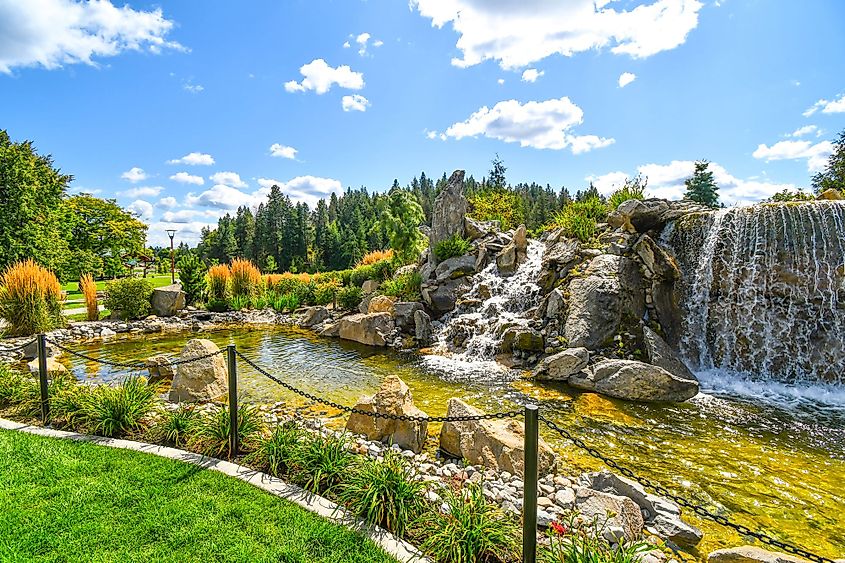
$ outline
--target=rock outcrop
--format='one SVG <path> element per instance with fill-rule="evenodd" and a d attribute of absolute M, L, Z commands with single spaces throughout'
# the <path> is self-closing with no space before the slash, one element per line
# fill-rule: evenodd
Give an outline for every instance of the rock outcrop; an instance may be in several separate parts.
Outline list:
<path fill-rule="evenodd" d="M 694 381 L 698 381 L 695 376 L 683 361 L 660 336 L 647 326 L 643 326 L 643 339 L 649 361 L 652 364 L 662 368 L 677 377 L 683 379 Z"/>
<path fill-rule="evenodd" d="M 523 475 L 524 465 L 524 432 L 522 424 L 512 420 L 503 423 L 481 420 L 479 421 L 447 422 L 443 424 L 440 435 L 440 448 L 450 456 L 466 459 L 471 463 L 494 469 L 507 471 L 513 474 Z M 484 413 L 457 398 L 449 398 L 446 416 L 476 416 Z M 555 464 L 554 452 L 541 438 L 539 448 L 538 466 L 541 473 L 549 471 Z"/>
<path fill-rule="evenodd" d="M 428 422 L 424 421 L 406 421 L 372 417 L 364 414 L 352 413 L 347 421 L 346 430 L 356 434 L 363 434 L 367 439 L 397 445 L 404 449 L 420 452 L 426 439 Z M 426 413 L 415 407 L 409 387 L 399 377 L 390 375 L 383 381 L 378 392 L 374 396 L 361 398 L 354 407 L 365 412 L 402 416 L 427 417 Z"/>
<path fill-rule="evenodd" d="M 169 394 L 169 401 L 174 402 L 193 402 L 214 401 L 222 399 L 226 395 L 227 383 L 227 372 L 224 358 L 221 353 L 191 362 L 179 364 Z M 208 339 L 193 339 L 186 344 L 179 357 L 180 361 L 196 358 L 219 352 L 218 346 Z"/>
<path fill-rule="evenodd" d="M 330 318 L 330 314 L 326 307 L 320 306 L 314 306 L 306 309 L 299 324 L 303 327 L 308 328 L 321 324 Z"/>
<path fill-rule="evenodd" d="M 432 211 L 432 224 L 430 236 L 430 248 L 435 249 L 438 243 L 455 235 L 464 237 L 464 222 L 468 206 L 464 191 L 464 180 L 465 172 L 457 169 L 451 176 L 442 190 L 436 197 Z M 436 263 L 436 258 L 432 253 L 430 259 Z"/>
<path fill-rule="evenodd" d="M 614 359 L 605 359 L 595 364 L 588 369 L 569 378 L 568 383 L 577 388 L 595 392 L 615 398 L 634 401 L 677 402 L 686 400 L 696 395 L 699 390 L 698 381 L 682 379 L 659 367 L 634 360 Z"/>
<path fill-rule="evenodd" d="M 668 222 L 690 213 L 709 210 L 707 208 L 690 201 L 671 201 L 655 198 L 642 200 L 631 199 L 620 204 L 617 209 L 609 214 L 606 222 L 613 227 L 621 228 L 633 232 L 643 233 L 653 230 L 659 230 Z"/>
<path fill-rule="evenodd" d="M 547 357 L 541 361 L 535 369 L 534 376 L 537 380 L 554 381 L 566 381 L 572 376 L 580 372 L 587 367 L 589 359 L 589 351 L 585 348 L 582 347 L 578 348 L 570 348 L 556 354 Z"/>
<path fill-rule="evenodd" d="M 152 310 L 155 315 L 161 317 L 167 317 L 175 315 L 186 306 L 186 297 L 179 283 L 171 285 L 155 288 L 151 298 Z"/>
<path fill-rule="evenodd" d="M 395 325 L 390 313 L 380 312 L 382 313 L 365 314 L 361 313 L 345 316 L 338 321 L 338 336 L 342 339 L 349 340 L 372 346 L 387 346 L 387 336 L 393 331 Z"/>

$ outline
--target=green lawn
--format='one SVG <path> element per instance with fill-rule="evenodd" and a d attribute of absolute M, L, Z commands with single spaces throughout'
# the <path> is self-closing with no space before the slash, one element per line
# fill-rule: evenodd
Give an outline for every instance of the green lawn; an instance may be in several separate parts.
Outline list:
<path fill-rule="evenodd" d="M 72 281 L 62 285 L 62 290 L 66 292 L 66 300 L 64 304 L 64 309 L 73 309 L 85 306 L 83 297 L 78 287 L 78 282 Z M 171 277 L 169 273 L 165 275 L 158 275 L 150 274 L 146 278 L 154 288 L 170 285 L 171 281 Z M 103 280 L 95 282 L 98 291 L 104 291 L 109 280 Z"/>
<path fill-rule="evenodd" d="M 240 481 L 212 471 L 142 453 L 0 430 L 0 561 L 258 561 L 290 563 L 333 562 L 389 562 L 396 561 L 361 536 Z"/>

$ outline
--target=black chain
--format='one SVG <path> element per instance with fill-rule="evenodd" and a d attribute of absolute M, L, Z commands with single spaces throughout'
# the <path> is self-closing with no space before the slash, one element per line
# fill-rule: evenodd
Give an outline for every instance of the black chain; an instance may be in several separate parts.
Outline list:
<path fill-rule="evenodd" d="M 61 350 L 77 357 L 90 361 L 113 367 L 131 369 L 146 369 L 148 366 L 146 362 L 121 362 L 99 359 L 71 349 L 64 346 L 53 340 L 49 341 Z M 217 351 L 202 355 L 172 361 L 168 361 L 170 366 L 175 366 L 200 361 L 221 354 L 222 350 Z"/>
<path fill-rule="evenodd" d="M 274 376 L 259 366 L 239 351 L 235 353 L 251 367 L 261 374 L 289 390 L 309 400 L 347 412 L 377 418 L 417 422 L 461 422 L 513 418 L 522 416 L 522 411 L 499 412 L 490 414 L 441 417 L 396 415 L 384 413 L 371 412 L 343 405 L 314 395 L 301 390 L 289 384 Z"/>
<path fill-rule="evenodd" d="M 764 533 L 755 531 L 744 525 L 733 522 L 724 516 L 712 512 L 681 497 L 676 495 L 658 483 L 639 476 L 629 469 L 606 457 L 600 452 L 555 423 L 541 416 L 540 419 L 551 429 L 557 432 L 593 457 L 627 477 L 665 497 L 669 498 L 680 506 L 690 509 L 696 514 L 704 518 L 733 529 L 743 536 L 748 536 L 756 539 L 763 543 L 781 550 L 804 558 L 817 563 L 835 563 L 832 559 L 826 558 L 812 553 L 794 545 L 780 541 Z"/>
<path fill-rule="evenodd" d="M 21 351 L 32 344 L 37 342 L 37 339 L 33 339 L 21 345 L 10 348 L 0 348 L 0 353 L 9 353 Z"/>

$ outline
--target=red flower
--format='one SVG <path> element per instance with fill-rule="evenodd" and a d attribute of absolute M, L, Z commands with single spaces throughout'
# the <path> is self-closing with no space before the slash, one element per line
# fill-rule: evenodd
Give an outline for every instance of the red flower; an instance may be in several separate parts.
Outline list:
<path fill-rule="evenodd" d="M 568 529 L 563 524 L 556 522 L 551 522 L 551 524 L 550 525 L 554 532 L 555 533 L 559 535 L 563 535 L 567 533 Z"/>

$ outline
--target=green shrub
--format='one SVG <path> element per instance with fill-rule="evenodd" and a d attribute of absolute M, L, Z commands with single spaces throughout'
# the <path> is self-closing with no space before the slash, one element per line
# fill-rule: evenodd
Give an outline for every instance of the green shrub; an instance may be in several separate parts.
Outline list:
<path fill-rule="evenodd" d="M 596 517 L 586 524 L 575 525 L 577 514 L 571 513 L 565 522 L 553 522 L 547 532 L 549 541 L 548 545 L 542 548 L 541 553 L 543 560 L 549 563 L 638 563 L 641 559 L 644 552 L 654 549 L 654 546 L 644 541 L 623 541 L 614 548 L 602 537 L 606 527 L 607 517 L 603 521 Z"/>
<path fill-rule="evenodd" d="M 230 299 L 228 305 L 230 310 L 236 311 L 240 311 L 249 308 L 253 300 L 249 295 L 233 295 Z"/>
<path fill-rule="evenodd" d="M 799 190 L 793 192 L 788 189 L 785 189 L 772 195 L 767 201 L 770 202 L 781 202 L 804 201 L 813 201 L 817 198 L 811 193 L 804 192 Z"/>
<path fill-rule="evenodd" d="M 190 445 L 200 450 L 203 454 L 215 457 L 222 457 L 231 458 L 231 453 L 229 441 L 231 430 L 228 404 L 221 408 L 199 417 L 193 426 L 193 434 L 190 439 Z M 256 408 L 249 406 L 243 406 L 238 409 L 238 438 L 241 451 L 246 452 L 253 448 L 265 426 L 261 414 Z"/>
<path fill-rule="evenodd" d="M 349 285 L 351 282 L 351 278 L 353 271 L 352 269 L 348 269 L 344 270 L 338 271 L 336 273 L 342 284 L 343 285 Z"/>
<path fill-rule="evenodd" d="M 293 312 L 299 307 L 300 303 L 299 297 L 293 293 L 287 293 L 289 294 L 275 295 L 273 296 L 270 302 L 272 308 L 278 312 L 288 311 Z"/>
<path fill-rule="evenodd" d="M 343 434 L 338 435 L 330 434 L 325 436 L 308 434 L 302 449 L 300 459 L 301 467 L 296 477 L 306 489 L 317 494 L 324 494 L 334 490 L 352 468 L 357 456 L 348 450 L 348 437 Z"/>
<path fill-rule="evenodd" d="M 434 250 L 434 254 L 439 261 L 443 261 L 456 256 L 462 256 L 468 253 L 470 248 L 470 242 L 456 234 L 451 237 L 441 241 L 436 244 Z"/>
<path fill-rule="evenodd" d="M 619 205 L 625 201 L 633 199 L 642 200 L 645 198 L 645 185 L 641 182 L 637 180 L 632 181 L 627 181 L 623 187 L 613 192 L 608 199 L 607 208 L 609 211 L 613 211 L 617 209 Z"/>
<path fill-rule="evenodd" d="M 9 325 L 6 330 L 11 335 L 29 335 L 41 332 L 45 332 L 64 325 L 65 320 L 62 311 L 63 292 L 56 276 L 50 271 L 40 266 L 32 260 L 28 259 L 9 266 L 0 277 L 0 319 L 5 319 Z"/>
<path fill-rule="evenodd" d="M 566 236 L 578 239 L 583 242 L 591 240 L 597 232 L 597 223 L 606 219 L 607 215 L 607 206 L 597 197 L 593 196 L 581 201 L 571 201 L 559 212 L 555 216 L 552 227 L 561 228 Z"/>
<path fill-rule="evenodd" d="M 334 302 L 335 297 L 339 287 L 338 283 L 334 281 L 330 281 L 325 283 L 318 283 L 315 288 L 314 295 L 314 305 L 326 305 Z"/>
<path fill-rule="evenodd" d="M 516 559 L 519 553 L 520 528 L 516 522 L 505 514 L 498 506 L 486 503 L 481 485 L 474 483 L 468 485 L 464 492 L 444 488 L 442 496 L 447 508 L 445 513 L 441 512 L 439 506 L 433 506 L 414 524 L 427 533 L 426 539 L 422 542 L 421 549 L 432 556 L 437 562 L 462 563 L 474 563 L 480 561 L 508 561 Z"/>
<path fill-rule="evenodd" d="M 338 499 L 369 524 L 380 526 L 393 533 L 402 536 L 408 527 L 423 511 L 422 497 L 426 491 L 424 483 L 415 478 L 412 467 L 398 452 L 388 451 L 382 460 L 366 460 L 357 466 L 347 481 L 343 483 Z"/>
<path fill-rule="evenodd" d="M 422 276 L 418 271 L 414 271 L 399 276 L 393 279 L 384 282 L 380 287 L 380 291 L 385 295 L 396 297 L 412 301 L 419 300 L 422 281 Z"/>
<path fill-rule="evenodd" d="M 337 303 L 339 307 L 345 310 L 353 310 L 358 307 L 362 300 L 362 289 L 358 286 L 348 286 L 340 289 L 337 293 Z"/>
<path fill-rule="evenodd" d="M 357 287 L 361 287 L 364 282 L 368 280 L 373 280 L 377 279 L 379 274 L 374 265 L 362 265 L 353 269 L 350 275 L 350 285 Z"/>
<path fill-rule="evenodd" d="M 165 410 L 160 413 L 160 417 L 149 429 L 148 434 L 152 442 L 178 447 L 186 444 L 189 436 L 190 432 L 198 419 L 198 414 L 192 405 L 180 405 L 176 410 Z"/>
<path fill-rule="evenodd" d="M 371 264 L 375 273 L 375 279 L 382 281 L 389 280 L 393 275 L 395 271 L 394 261 L 387 259 L 383 259 Z"/>
<path fill-rule="evenodd" d="M 24 401 L 32 394 L 38 392 L 38 383 L 34 378 L 28 377 L 24 377 L 20 372 L 12 370 L 7 364 L 0 363 L 0 408 L 5 408 L 18 405 Z"/>
<path fill-rule="evenodd" d="M 301 469 L 301 461 L 303 446 L 306 440 L 306 431 L 294 422 L 288 422 L 276 427 L 272 434 L 259 442 L 254 452 L 247 457 L 246 462 L 254 468 L 278 477 L 285 476 L 295 476 Z"/>
<path fill-rule="evenodd" d="M 141 420 L 151 412 L 156 400 L 156 388 L 147 384 L 146 377 L 128 377 L 120 386 L 102 385 L 85 389 L 81 396 L 81 407 L 80 418 L 84 425 L 93 433 L 109 437 L 120 436 L 139 429 Z"/>
<path fill-rule="evenodd" d="M 41 401 L 39 381 L 36 376 L 14 370 L 4 364 L 0 364 L 0 409 L 8 409 L 11 415 L 30 417 L 39 417 L 41 413 Z M 51 413 L 54 420 L 62 417 L 62 402 L 67 393 L 81 389 L 73 375 L 69 373 L 57 373 L 52 375 L 48 388 L 48 394 L 51 406 Z"/>
<path fill-rule="evenodd" d="M 179 278 L 182 288 L 186 295 L 186 301 L 189 306 L 197 303 L 203 301 L 207 285 L 206 280 L 207 269 L 203 263 L 193 252 L 189 252 L 182 257 L 178 263 Z"/>
<path fill-rule="evenodd" d="M 122 319 L 140 319 L 149 315 L 151 310 L 151 299 L 153 292 L 152 286 L 148 280 L 141 278 L 127 278 L 113 281 L 107 284 L 104 306 L 114 314 L 117 313 Z"/>

